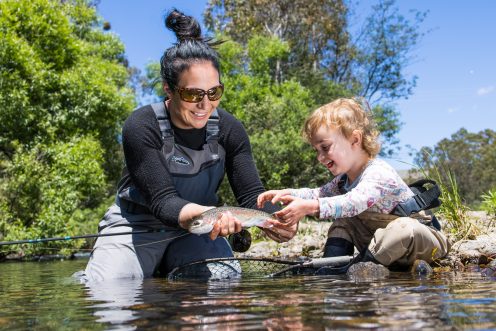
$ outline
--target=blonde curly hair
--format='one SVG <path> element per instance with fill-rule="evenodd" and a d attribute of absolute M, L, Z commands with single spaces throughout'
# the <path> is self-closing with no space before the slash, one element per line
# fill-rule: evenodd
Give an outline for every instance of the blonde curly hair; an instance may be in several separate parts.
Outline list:
<path fill-rule="evenodd" d="M 362 135 L 362 147 L 367 154 L 371 157 L 375 157 L 379 153 L 381 146 L 378 138 L 380 133 L 376 128 L 376 124 L 371 115 L 371 111 L 365 111 L 364 107 L 357 100 L 348 98 L 340 98 L 332 102 L 322 106 L 315 110 L 305 121 L 302 134 L 305 140 L 310 142 L 317 131 L 320 127 L 325 126 L 331 128 L 339 129 L 342 134 L 347 138 L 351 136 L 354 130 L 360 131 Z"/>

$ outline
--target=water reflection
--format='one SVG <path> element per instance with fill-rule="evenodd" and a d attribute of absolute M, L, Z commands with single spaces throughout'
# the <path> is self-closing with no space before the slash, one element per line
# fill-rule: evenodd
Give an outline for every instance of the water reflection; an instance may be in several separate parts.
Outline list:
<path fill-rule="evenodd" d="M 144 303 L 143 298 L 143 280 L 137 279 L 124 279 L 122 280 L 110 280 L 102 282 L 87 282 L 85 286 L 87 290 L 88 300 L 97 302 L 88 306 L 95 310 L 94 315 L 98 317 L 97 322 L 108 323 L 112 325 L 121 325 L 138 318 L 137 310 L 131 307 L 139 307 L 139 305 Z M 134 327 L 124 329 L 133 330 Z"/>
<path fill-rule="evenodd" d="M 427 278 L 418 278 L 408 274 L 392 274 L 390 278 L 371 282 L 354 282 L 342 277 L 323 276 L 319 277 L 302 276 L 276 279 L 238 279 L 226 281 L 168 281 L 164 279 L 129 280 L 116 280 L 81 284 L 67 281 L 69 275 L 83 264 L 67 261 L 50 263 L 0 264 L 0 289 L 3 296 L 0 306 L 0 329 L 18 330 L 31 329 L 152 330 L 172 329 L 177 330 L 205 329 L 210 330 L 311 330 L 355 329 L 408 330 L 496 329 L 496 281 L 481 277 L 480 273 L 452 273 L 440 274 Z"/>
<path fill-rule="evenodd" d="M 168 281 L 164 279 L 126 280 L 98 283 L 87 286 L 88 299 L 96 303 L 92 305 L 99 322 L 108 323 L 114 328 L 129 330 L 136 329 L 161 329 L 167 326 L 180 329 L 236 330 L 247 329 L 286 330 L 341 329 L 427 329 L 450 330 L 467 326 L 486 329 L 496 326 L 496 314 L 494 310 L 496 286 L 493 282 L 483 283 L 480 278 L 471 285 L 470 277 L 447 274 L 440 279 L 421 279 L 400 273 L 388 279 L 374 282 L 352 282 L 343 277 L 298 277 L 278 279 L 243 279 L 224 281 Z"/>

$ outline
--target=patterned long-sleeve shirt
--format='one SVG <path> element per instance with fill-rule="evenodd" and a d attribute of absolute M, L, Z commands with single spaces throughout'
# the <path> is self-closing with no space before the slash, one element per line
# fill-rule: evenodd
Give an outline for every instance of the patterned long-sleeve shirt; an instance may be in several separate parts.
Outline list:
<path fill-rule="evenodd" d="M 360 176 L 350 185 L 351 189 L 345 194 L 340 193 L 338 183 L 342 175 L 337 176 L 330 182 L 319 188 L 304 188 L 291 190 L 291 195 L 305 199 L 318 199 L 320 210 L 319 219 L 334 219 L 339 218 L 352 217 L 366 211 L 388 214 L 400 203 L 405 201 L 414 195 L 408 186 L 394 169 L 389 164 L 382 160 L 378 159 L 373 159 L 367 166 Z"/>

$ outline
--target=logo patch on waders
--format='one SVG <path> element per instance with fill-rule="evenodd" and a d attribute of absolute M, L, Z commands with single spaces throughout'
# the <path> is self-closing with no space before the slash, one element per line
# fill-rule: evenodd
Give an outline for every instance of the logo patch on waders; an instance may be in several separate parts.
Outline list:
<path fill-rule="evenodd" d="M 172 156 L 171 161 L 172 161 L 180 165 L 190 165 L 190 162 L 185 158 L 181 156 Z"/>

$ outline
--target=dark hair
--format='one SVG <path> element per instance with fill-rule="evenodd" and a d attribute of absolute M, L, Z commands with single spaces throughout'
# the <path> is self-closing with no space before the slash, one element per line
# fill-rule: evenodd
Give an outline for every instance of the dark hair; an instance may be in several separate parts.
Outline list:
<path fill-rule="evenodd" d="M 219 55 L 213 48 L 222 42 L 214 42 L 209 38 L 203 38 L 201 35 L 201 28 L 197 20 L 191 16 L 187 16 L 174 8 L 167 16 L 165 20 L 166 27 L 174 32 L 177 38 L 178 42 L 164 52 L 161 58 L 161 74 L 162 82 L 165 83 L 172 89 L 176 88 L 181 73 L 189 68 L 193 63 L 197 63 L 203 61 L 210 61 L 220 74 Z"/>

